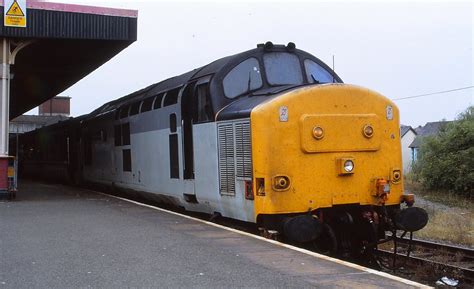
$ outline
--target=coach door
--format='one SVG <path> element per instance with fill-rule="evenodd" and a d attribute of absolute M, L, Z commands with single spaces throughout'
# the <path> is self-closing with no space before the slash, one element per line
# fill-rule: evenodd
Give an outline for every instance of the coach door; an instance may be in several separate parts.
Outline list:
<path fill-rule="evenodd" d="M 183 145 L 183 164 L 184 194 L 186 201 L 191 202 L 196 202 L 194 183 L 194 159 L 193 136 L 193 124 L 194 90 L 196 82 L 192 82 L 187 85 L 183 91 L 181 98 L 181 117 L 182 115 L 181 125 Z"/>

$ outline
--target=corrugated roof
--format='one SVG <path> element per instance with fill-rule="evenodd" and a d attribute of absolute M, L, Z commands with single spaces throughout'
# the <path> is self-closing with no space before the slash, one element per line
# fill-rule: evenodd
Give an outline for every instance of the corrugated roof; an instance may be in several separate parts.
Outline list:
<path fill-rule="evenodd" d="M 0 37 L 15 38 L 23 42 L 33 40 L 19 52 L 11 69 L 15 76 L 11 81 L 10 114 L 11 119 L 31 109 L 65 90 L 109 60 L 132 43 L 137 40 L 137 11 L 133 10 L 98 7 L 34 1 L 28 1 L 27 18 L 27 28 L 21 28 L 0 26 Z M 0 6 L 1 14 L 0 19 L 3 23 L 4 7 Z"/>
<path fill-rule="evenodd" d="M 137 39 L 137 18 L 83 13 L 76 13 L 60 11 L 33 9 L 27 9 L 27 28 L 7 27 L 0 24 L 0 36 L 5 37 L 40 38 L 67 39 L 113 40 L 134 41 Z M 1 13 L 0 20 L 3 24 L 4 12 L 4 7 L 0 7 Z"/>

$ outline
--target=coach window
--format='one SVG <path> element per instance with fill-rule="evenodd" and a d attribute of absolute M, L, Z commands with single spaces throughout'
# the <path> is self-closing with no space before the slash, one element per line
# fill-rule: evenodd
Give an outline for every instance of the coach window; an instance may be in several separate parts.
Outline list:
<path fill-rule="evenodd" d="M 167 92 L 164 101 L 163 106 L 167 106 L 172 105 L 177 103 L 179 92 L 181 88 L 181 87 L 170 90 L 170 91 Z"/>
<path fill-rule="evenodd" d="M 273 52 L 264 54 L 263 59 L 268 82 L 271 85 L 298 85 L 303 83 L 303 77 L 300 62 L 298 57 L 294 54 L 287 53 L 281 52 Z"/>
<path fill-rule="evenodd" d="M 148 98 L 144 100 L 141 106 L 140 112 L 142 113 L 145 112 L 150 111 L 152 109 L 153 101 L 154 101 L 154 97 L 148 97 Z"/>
<path fill-rule="evenodd" d="M 128 117 L 128 114 L 130 106 L 128 104 L 127 106 L 123 106 L 120 111 L 120 118 L 124 118 Z"/>
<path fill-rule="evenodd" d="M 235 67 L 224 77 L 223 82 L 223 87 L 225 96 L 229 98 L 234 98 L 245 93 L 246 92 L 260 88 L 263 84 L 260 72 L 260 66 L 258 60 L 255 58 L 249 58 L 239 64 Z"/>
<path fill-rule="evenodd" d="M 308 82 L 311 83 L 330 83 L 337 82 L 334 78 L 328 71 L 312 60 L 308 59 L 307 58 L 304 62 L 307 78 L 308 76 Z"/>
<path fill-rule="evenodd" d="M 163 100 L 164 94 L 165 93 L 161 93 L 159 94 L 155 97 L 155 98 L 153 106 L 153 109 L 156 109 L 161 108 L 162 98 Z"/>
<path fill-rule="evenodd" d="M 140 106 L 140 102 L 136 102 L 132 104 L 130 110 L 130 116 L 135 115 L 139 113 Z"/>
<path fill-rule="evenodd" d="M 210 99 L 209 90 L 209 83 L 202 83 L 204 84 L 199 84 L 196 88 L 195 92 L 196 94 L 196 105 L 197 109 L 196 113 L 197 115 L 195 119 L 197 123 L 207 122 L 213 120 L 213 113 Z"/>
<path fill-rule="evenodd" d="M 126 124 L 122 124 L 122 145 L 130 145 L 130 124 L 128 123 L 124 123 Z"/>

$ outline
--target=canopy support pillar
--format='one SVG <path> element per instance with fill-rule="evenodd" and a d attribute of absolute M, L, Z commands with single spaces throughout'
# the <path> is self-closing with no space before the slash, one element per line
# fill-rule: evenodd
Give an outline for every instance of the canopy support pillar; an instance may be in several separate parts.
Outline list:
<path fill-rule="evenodd" d="M 10 70 L 10 40 L 7 38 L 1 38 L 0 43 L 0 79 L 1 77 L 0 86 L 0 158 L 8 156 L 9 124 L 9 115 L 10 93 L 10 77 L 11 79 Z"/>

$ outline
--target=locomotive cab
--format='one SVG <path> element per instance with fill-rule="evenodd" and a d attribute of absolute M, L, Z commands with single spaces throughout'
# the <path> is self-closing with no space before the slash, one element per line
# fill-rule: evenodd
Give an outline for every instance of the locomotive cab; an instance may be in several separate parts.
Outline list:
<path fill-rule="evenodd" d="M 421 208 L 400 210 L 400 204 L 407 199 L 413 199 L 403 194 L 401 150 L 399 127 L 399 111 L 395 104 L 382 95 L 364 88 L 343 84 L 341 79 L 326 65 L 301 53 L 295 53 L 294 47 L 263 45 L 260 57 L 250 57 L 230 69 L 222 80 L 222 90 L 225 98 L 237 98 L 217 114 L 219 142 L 227 142 L 219 145 L 220 191 L 235 190 L 235 185 L 244 180 L 240 188 L 245 196 L 249 195 L 247 183 L 252 182 L 253 206 L 256 220 L 262 227 L 280 232 L 294 241 L 303 242 L 315 241 L 324 233 L 332 236 L 333 247 L 351 247 L 352 243 L 375 242 L 384 235 L 385 230 L 402 229 L 416 232 L 427 224 L 427 215 Z M 239 136 L 238 130 L 228 132 L 224 127 L 233 121 L 238 124 L 238 119 L 248 120 L 248 140 Z M 235 148 L 229 142 L 229 138 L 242 143 L 240 157 L 238 151 L 233 160 L 237 163 L 236 174 L 229 176 L 228 172 L 234 169 L 228 158 L 229 150 L 239 150 L 238 142 Z M 250 156 L 245 157 L 245 149 L 251 150 Z M 239 176 L 239 165 L 244 167 Z M 251 170 L 246 167 L 251 162 Z M 242 173 L 247 169 L 249 174 Z"/>

